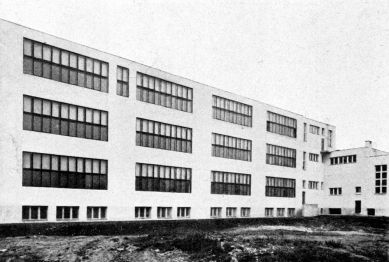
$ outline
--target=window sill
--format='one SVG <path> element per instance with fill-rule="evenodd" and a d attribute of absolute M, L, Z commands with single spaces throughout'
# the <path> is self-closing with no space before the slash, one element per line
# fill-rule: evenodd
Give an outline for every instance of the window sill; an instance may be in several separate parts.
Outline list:
<path fill-rule="evenodd" d="M 134 219 L 151 219 L 151 217 L 137 217 Z"/>
<path fill-rule="evenodd" d="M 388 193 L 376 193 L 373 195 L 386 195 Z"/>
<path fill-rule="evenodd" d="M 108 219 L 106 218 L 87 218 L 88 221 L 105 221 Z"/>
<path fill-rule="evenodd" d="M 177 217 L 177 219 L 189 219 L 191 217 L 189 216 L 185 217 Z"/>
<path fill-rule="evenodd" d="M 66 222 L 69 221 L 79 221 L 79 219 L 78 218 L 66 219 L 58 219 L 58 218 L 55 220 L 60 221 Z"/>
<path fill-rule="evenodd" d="M 22 219 L 22 222 L 46 222 L 49 220 L 45 219 Z"/>

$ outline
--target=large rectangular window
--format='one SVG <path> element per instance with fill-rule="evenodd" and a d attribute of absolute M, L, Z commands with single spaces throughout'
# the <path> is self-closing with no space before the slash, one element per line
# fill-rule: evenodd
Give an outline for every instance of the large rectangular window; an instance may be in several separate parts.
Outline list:
<path fill-rule="evenodd" d="M 79 207 L 77 206 L 57 206 L 57 210 L 56 217 L 57 220 L 77 220 L 79 217 Z"/>
<path fill-rule="evenodd" d="M 213 118 L 216 119 L 228 122 L 245 126 L 252 127 L 252 106 L 232 100 L 227 99 L 219 96 L 213 95 Z"/>
<path fill-rule="evenodd" d="M 278 114 L 268 111 L 267 131 L 270 132 L 278 134 L 295 138 L 297 137 L 297 120 L 292 118 L 291 118 Z"/>
<path fill-rule="evenodd" d="M 129 69 L 124 67 L 118 66 L 117 67 L 117 95 L 127 97 L 129 97 Z"/>
<path fill-rule="evenodd" d="M 330 164 L 333 165 L 343 164 L 356 163 L 357 161 L 357 155 L 347 155 L 349 156 L 344 156 L 334 157 L 330 158 Z"/>
<path fill-rule="evenodd" d="M 63 156 L 47 154 L 27 152 L 23 152 L 23 186 L 32 187 L 72 188 L 77 189 L 95 189 L 106 190 L 107 188 L 108 160 L 84 158 L 69 156 Z"/>
<path fill-rule="evenodd" d="M 149 103 L 186 112 L 192 113 L 193 109 L 193 89 L 191 88 L 174 83 L 155 77 L 144 74 L 137 72 L 137 100 Z"/>
<path fill-rule="evenodd" d="M 212 156 L 217 157 L 247 161 L 251 162 L 252 156 L 252 141 L 250 140 L 234 137 L 224 135 L 220 134 L 212 133 Z"/>
<path fill-rule="evenodd" d="M 295 196 L 295 192 L 296 184 L 295 179 L 291 179 L 274 177 L 268 177 L 267 175 L 266 180 L 266 185 L 265 196 L 274 197 L 287 197 L 294 198 Z"/>
<path fill-rule="evenodd" d="M 192 153 L 192 128 L 185 127 L 173 125 L 145 119 L 137 118 L 136 127 L 136 145 L 139 146 L 155 148 L 166 150 L 188 153 Z"/>
<path fill-rule="evenodd" d="M 22 206 L 22 219 L 25 220 L 47 220 L 48 208 L 47 206 Z"/>
<path fill-rule="evenodd" d="M 375 193 L 378 194 L 386 194 L 387 192 L 387 165 L 376 165 L 375 167 L 376 171 L 375 188 Z"/>
<path fill-rule="evenodd" d="M 187 193 L 191 193 L 191 175 L 192 171 L 190 168 L 167 166 L 148 164 L 140 163 L 136 163 L 136 191 L 147 191 L 168 192 Z"/>
<path fill-rule="evenodd" d="M 287 167 L 296 168 L 296 150 L 294 149 L 279 146 L 268 144 L 267 145 L 266 163 L 272 165 L 284 166 Z"/>
<path fill-rule="evenodd" d="M 108 141 L 108 112 L 60 102 L 34 97 L 24 95 L 23 116 L 23 129 L 27 130 L 81 138 L 105 141 Z"/>
<path fill-rule="evenodd" d="M 23 71 L 24 73 L 46 78 L 56 81 L 70 84 L 107 93 L 108 93 L 108 63 L 92 58 L 81 55 L 62 49 L 42 43 L 32 40 L 24 38 L 24 50 Z"/>
<path fill-rule="evenodd" d="M 251 195 L 251 175 L 248 174 L 232 173 L 217 171 L 212 171 L 211 186 L 211 194 L 216 194 L 239 195 Z"/>

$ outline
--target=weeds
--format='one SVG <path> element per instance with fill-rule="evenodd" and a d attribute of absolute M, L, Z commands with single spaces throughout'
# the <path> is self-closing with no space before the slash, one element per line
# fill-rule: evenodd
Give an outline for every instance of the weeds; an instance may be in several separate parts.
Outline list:
<path fill-rule="evenodd" d="M 330 241 L 325 241 L 326 246 L 334 248 L 344 248 L 343 243 L 342 245 L 341 241 L 328 240 Z"/>

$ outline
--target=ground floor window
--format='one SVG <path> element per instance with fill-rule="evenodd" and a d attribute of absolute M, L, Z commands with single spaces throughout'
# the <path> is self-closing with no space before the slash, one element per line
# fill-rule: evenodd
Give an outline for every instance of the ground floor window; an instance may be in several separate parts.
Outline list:
<path fill-rule="evenodd" d="M 25 220 L 47 220 L 48 207 L 46 206 L 22 206 L 22 219 Z"/>
<path fill-rule="evenodd" d="M 210 216 L 216 218 L 221 217 L 222 208 L 220 207 L 211 207 L 211 212 Z"/>
<path fill-rule="evenodd" d="M 291 217 L 295 216 L 295 208 L 288 208 L 288 217 Z"/>
<path fill-rule="evenodd" d="M 107 213 L 107 207 L 87 207 L 87 219 L 90 220 L 102 220 L 108 218 L 106 217 Z"/>
<path fill-rule="evenodd" d="M 237 209 L 236 207 L 227 207 L 226 210 L 226 217 L 236 217 Z"/>
<path fill-rule="evenodd" d="M 342 195 L 342 188 L 330 188 L 330 195 Z"/>
<path fill-rule="evenodd" d="M 284 217 L 285 215 L 285 208 L 277 208 L 277 216 L 280 217 Z"/>
<path fill-rule="evenodd" d="M 330 215 L 334 215 L 339 214 L 339 216 L 342 212 L 341 213 L 341 208 L 329 208 L 329 213 Z"/>
<path fill-rule="evenodd" d="M 370 216 L 375 216 L 375 209 L 368 208 L 367 210 L 367 214 Z"/>
<path fill-rule="evenodd" d="M 265 217 L 273 217 L 274 215 L 274 208 L 265 208 Z"/>
<path fill-rule="evenodd" d="M 251 208 L 243 208 L 242 206 L 241 211 L 241 217 L 250 217 L 251 213 Z"/>
<path fill-rule="evenodd" d="M 79 207 L 75 206 L 57 206 L 56 219 L 59 220 L 65 220 L 78 219 L 79 217 Z"/>
<path fill-rule="evenodd" d="M 137 218 L 142 219 L 151 218 L 151 207 L 135 207 L 135 218 Z"/>
<path fill-rule="evenodd" d="M 172 208 L 170 207 L 158 207 L 157 210 L 157 217 L 160 218 L 170 219 L 171 218 L 171 214 Z"/>
<path fill-rule="evenodd" d="M 191 208 L 189 207 L 178 207 L 177 210 L 177 217 L 180 218 L 190 218 L 190 214 Z"/>

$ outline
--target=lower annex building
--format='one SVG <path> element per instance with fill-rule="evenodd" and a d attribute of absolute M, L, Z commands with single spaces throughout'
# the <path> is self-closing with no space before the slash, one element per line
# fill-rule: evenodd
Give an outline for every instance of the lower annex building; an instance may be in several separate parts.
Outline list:
<path fill-rule="evenodd" d="M 193 219 L 251 217 L 281 217 L 324 214 L 363 214 L 388 215 L 387 175 L 388 153 L 369 148 L 336 151 L 336 130 L 334 126 L 307 118 L 294 113 L 174 75 L 122 58 L 5 21 L 0 20 L 0 106 L 1 110 L 0 207 L 0 223 L 15 223 L 37 221 L 64 221 L 166 219 Z"/>

